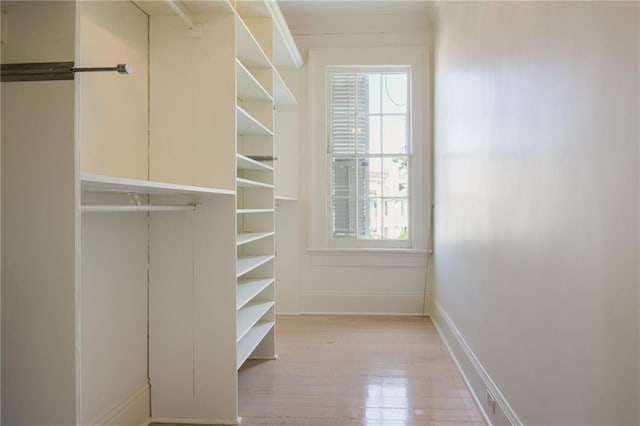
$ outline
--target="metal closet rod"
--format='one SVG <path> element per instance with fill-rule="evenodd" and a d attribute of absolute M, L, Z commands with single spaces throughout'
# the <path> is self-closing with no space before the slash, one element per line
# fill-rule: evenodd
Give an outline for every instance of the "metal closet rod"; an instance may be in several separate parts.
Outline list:
<path fill-rule="evenodd" d="M 197 204 L 183 205 L 129 205 L 131 204 L 123 205 L 111 205 L 89 204 L 81 205 L 81 212 L 160 212 L 183 211 L 195 211 L 197 208 Z"/>
<path fill-rule="evenodd" d="M 1 64 L 1 82 L 35 81 L 68 80 L 74 80 L 75 73 L 82 72 L 116 72 L 120 74 L 131 74 L 133 68 L 128 64 L 118 64 L 112 67 L 74 67 L 74 62 L 49 62 L 45 63 L 27 63 L 5 64 Z"/>

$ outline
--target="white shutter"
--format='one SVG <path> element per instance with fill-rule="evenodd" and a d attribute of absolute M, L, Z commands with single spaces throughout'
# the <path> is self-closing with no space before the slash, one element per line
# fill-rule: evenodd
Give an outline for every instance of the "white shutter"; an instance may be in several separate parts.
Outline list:
<path fill-rule="evenodd" d="M 362 201 L 360 197 L 368 195 L 369 179 L 368 159 L 357 159 L 354 155 L 366 153 L 368 149 L 369 132 L 368 125 L 368 78 L 367 74 L 337 72 L 330 75 L 331 91 L 330 128 L 330 150 L 334 156 L 332 164 L 332 198 L 333 232 L 334 238 L 357 238 L 367 235 L 369 227 L 369 203 Z"/>

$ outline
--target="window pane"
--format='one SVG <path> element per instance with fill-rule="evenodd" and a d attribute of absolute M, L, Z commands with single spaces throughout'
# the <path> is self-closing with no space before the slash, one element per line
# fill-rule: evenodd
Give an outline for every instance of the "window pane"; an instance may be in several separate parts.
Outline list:
<path fill-rule="evenodd" d="M 368 133 L 367 110 L 368 91 L 367 76 L 363 74 L 349 73 L 331 73 L 330 77 L 331 83 L 331 115 L 330 124 L 332 153 L 347 153 L 364 152 L 368 143 Z"/>
<path fill-rule="evenodd" d="M 360 192 L 357 196 L 364 197 L 382 197 L 382 179 L 383 175 L 382 162 L 382 158 L 370 158 L 362 159 L 357 160 L 360 167 L 359 178 L 363 180 L 360 186 Z"/>
<path fill-rule="evenodd" d="M 382 121 L 380 116 L 369 116 L 369 127 L 368 131 L 369 137 L 369 142 L 366 153 L 374 154 L 378 154 L 382 152 L 382 137 L 381 130 L 382 132 L 381 123 Z"/>
<path fill-rule="evenodd" d="M 382 94 L 382 113 L 407 113 L 408 109 L 407 96 L 408 92 L 407 81 L 407 73 L 393 73 L 391 74 L 384 74 L 382 80 L 382 86 L 381 90 Z"/>
<path fill-rule="evenodd" d="M 368 74 L 369 96 L 369 114 L 378 114 L 382 112 L 381 100 L 382 94 L 381 92 L 382 76 L 381 74 L 375 74 L 371 73 L 373 74 Z"/>
<path fill-rule="evenodd" d="M 356 182 L 355 169 L 355 158 L 334 158 L 332 164 L 332 195 L 335 197 L 355 197 Z"/>
<path fill-rule="evenodd" d="M 384 213 L 383 222 L 384 225 L 383 234 L 384 239 L 408 239 L 408 199 L 385 199 L 383 209 Z"/>
<path fill-rule="evenodd" d="M 383 116 L 382 121 L 382 142 L 383 152 L 391 154 L 396 153 L 407 153 L 407 121 L 406 116 Z"/>
<path fill-rule="evenodd" d="M 383 191 L 382 195 L 386 197 L 393 196 L 408 196 L 408 157 L 404 156 L 403 157 L 383 158 L 383 164 L 382 183 Z"/>
<path fill-rule="evenodd" d="M 351 198 L 333 198 L 332 207 L 333 218 L 332 222 L 333 226 L 333 238 L 356 238 L 356 212 L 355 197 Z"/>
<path fill-rule="evenodd" d="M 382 198 L 360 198 L 358 208 L 363 214 L 366 213 L 364 223 L 362 223 L 361 230 L 358 235 L 359 239 L 382 239 Z"/>

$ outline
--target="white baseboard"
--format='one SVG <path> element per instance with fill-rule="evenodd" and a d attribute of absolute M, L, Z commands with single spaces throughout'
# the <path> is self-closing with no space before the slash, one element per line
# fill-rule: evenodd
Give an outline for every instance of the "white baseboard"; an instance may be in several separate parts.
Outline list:
<path fill-rule="evenodd" d="M 104 415 L 91 423 L 93 425 L 107 426 L 110 425 L 125 425 L 138 426 L 145 423 L 145 420 L 149 418 L 150 408 L 150 386 L 147 380 L 144 385 L 134 392 L 125 400 L 112 409 Z"/>
<path fill-rule="evenodd" d="M 373 315 L 423 315 L 423 307 L 425 299 L 423 293 L 395 294 L 384 293 L 336 292 L 301 292 L 300 297 L 300 314 L 324 314 Z M 430 298 L 427 294 L 427 303 Z"/>
<path fill-rule="evenodd" d="M 477 404 L 487 424 L 492 425 L 507 425 L 522 426 L 523 424 L 502 393 L 482 365 L 455 324 L 443 308 L 436 301 L 432 319 L 439 333 L 447 347 Z M 495 401 L 495 410 L 492 410 L 487 400 L 489 394 Z"/>
<path fill-rule="evenodd" d="M 241 419 L 240 417 L 234 422 L 223 421 L 215 419 L 207 419 L 185 418 L 165 418 L 155 417 L 150 419 L 146 424 L 141 426 L 147 426 L 152 423 L 167 424 L 187 424 L 210 425 L 224 425 L 237 426 L 241 424 Z"/>

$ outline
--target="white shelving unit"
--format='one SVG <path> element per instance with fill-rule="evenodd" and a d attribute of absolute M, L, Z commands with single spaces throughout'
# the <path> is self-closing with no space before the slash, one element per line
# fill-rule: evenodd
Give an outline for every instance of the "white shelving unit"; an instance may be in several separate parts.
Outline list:
<path fill-rule="evenodd" d="M 275 261 L 274 170 L 270 162 L 256 161 L 250 157 L 257 155 L 265 159 L 274 156 L 273 111 L 273 67 L 258 39 L 238 14 L 236 74 L 238 102 L 237 109 L 237 174 L 236 183 L 238 215 L 237 228 L 238 255 L 237 268 L 237 294 L 241 301 L 237 300 L 237 321 L 236 325 L 237 349 L 236 360 L 238 369 L 249 356 L 264 358 L 275 358 L 275 335 L 273 327 L 275 320 Z M 262 210 L 262 215 L 249 214 L 250 210 Z M 272 323 L 268 332 L 261 324 Z M 269 45 L 269 41 L 262 40 L 263 44 Z"/>
<path fill-rule="evenodd" d="M 75 66 L 112 66 L 118 63 L 132 64 L 133 74 L 77 73 L 74 81 L 2 83 L 3 152 L 2 187 L 3 280 L 4 318 L 12 324 L 3 353 L 3 419 L 8 424 L 145 424 L 149 422 L 228 424 L 238 423 L 238 370 L 248 358 L 275 359 L 276 266 L 276 219 L 277 169 L 269 158 L 275 157 L 279 136 L 273 108 L 295 107 L 295 97 L 286 79 L 302 62 L 276 3 L 270 0 L 232 2 L 225 0 L 134 0 L 130 2 L 42 2 L 2 1 L 7 35 L 2 47 L 4 63 L 73 61 Z"/>

